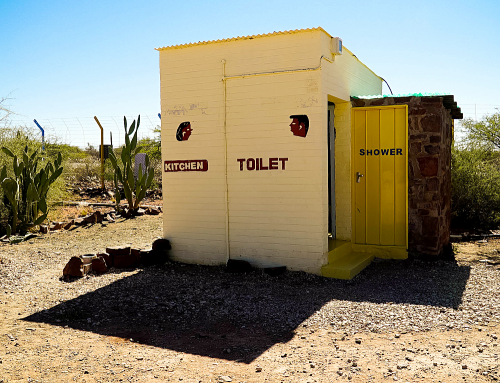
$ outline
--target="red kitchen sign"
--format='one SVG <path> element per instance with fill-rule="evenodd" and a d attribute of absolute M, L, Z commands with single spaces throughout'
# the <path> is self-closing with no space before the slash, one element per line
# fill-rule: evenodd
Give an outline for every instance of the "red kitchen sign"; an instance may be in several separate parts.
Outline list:
<path fill-rule="evenodd" d="M 204 172 L 208 170 L 208 160 L 178 160 L 174 161 L 165 161 L 164 166 L 164 171 L 167 172 L 194 171 L 202 171 Z"/>

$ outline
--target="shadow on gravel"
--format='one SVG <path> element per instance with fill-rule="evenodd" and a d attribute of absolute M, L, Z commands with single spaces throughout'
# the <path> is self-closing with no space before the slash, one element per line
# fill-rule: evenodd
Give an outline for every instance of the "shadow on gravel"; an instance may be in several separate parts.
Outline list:
<path fill-rule="evenodd" d="M 374 314 L 383 319 L 388 318 L 387 311 L 396 304 L 407 304 L 433 306 L 438 309 L 459 307 L 471 268 L 451 262 L 376 261 L 351 281 L 334 280 L 299 272 L 288 272 L 278 277 L 272 277 L 259 271 L 242 274 L 226 273 L 222 268 L 175 264 L 171 263 L 158 267 L 147 268 L 132 276 L 124 278 L 104 287 L 25 318 L 26 321 L 39 322 L 128 339 L 144 344 L 193 354 L 249 363 L 275 344 L 289 341 L 300 324 L 331 301 L 337 305 L 328 311 L 328 321 L 335 330 L 343 330 L 339 323 L 354 309 L 357 315 Z M 368 309 L 364 303 L 374 303 Z"/>

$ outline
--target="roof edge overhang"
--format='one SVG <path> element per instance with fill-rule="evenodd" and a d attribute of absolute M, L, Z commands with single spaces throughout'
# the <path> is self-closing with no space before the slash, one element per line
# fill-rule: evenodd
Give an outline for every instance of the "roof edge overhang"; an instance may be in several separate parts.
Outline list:
<path fill-rule="evenodd" d="M 191 43 L 181 44 L 155 48 L 155 50 L 160 51 L 168 50 L 173 49 L 180 49 L 195 46 L 213 44 L 228 42 L 243 40 L 252 40 L 252 39 L 268 37 L 282 35 L 287 35 L 308 32 L 320 31 L 326 34 L 331 38 L 332 36 L 321 27 L 314 27 L 316 28 L 297 29 L 293 30 L 281 31 L 277 31 L 265 34 L 250 35 L 246 36 L 241 36 L 230 38 L 214 40 L 202 41 Z"/>
<path fill-rule="evenodd" d="M 438 93 L 414 93 L 412 94 L 384 95 L 370 96 L 351 96 L 351 100 L 362 99 L 360 100 L 367 99 L 373 100 L 376 99 L 393 98 L 395 104 L 401 103 L 405 103 L 407 98 L 416 97 L 425 98 L 425 99 L 438 97 L 442 99 L 443 105 L 446 109 L 450 110 L 451 117 L 454 119 L 463 119 L 463 114 L 460 108 L 457 103 L 454 99 L 454 95 Z"/>

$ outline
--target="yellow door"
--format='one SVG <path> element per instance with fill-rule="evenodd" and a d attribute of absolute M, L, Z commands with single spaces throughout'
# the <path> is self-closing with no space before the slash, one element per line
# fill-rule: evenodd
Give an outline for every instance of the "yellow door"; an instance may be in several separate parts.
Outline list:
<path fill-rule="evenodd" d="M 352 180 L 353 200 L 353 243 L 368 245 L 407 247 L 407 201 L 408 189 L 407 184 L 408 154 L 407 142 L 408 128 L 407 105 L 357 108 L 352 108 L 353 169 Z"/>

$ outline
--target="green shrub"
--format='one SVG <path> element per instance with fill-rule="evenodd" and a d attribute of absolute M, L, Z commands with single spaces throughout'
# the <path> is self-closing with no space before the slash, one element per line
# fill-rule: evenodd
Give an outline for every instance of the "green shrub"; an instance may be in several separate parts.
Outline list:
<path fill-rule="evenodd" d="M 498 152 L 479 146 L 475 148 L 470 147 L 452 148 L 452 226 L 462 228 L 490 229 L 498 227 L 500 223 L 500 182 L 499 159 Z"/>

